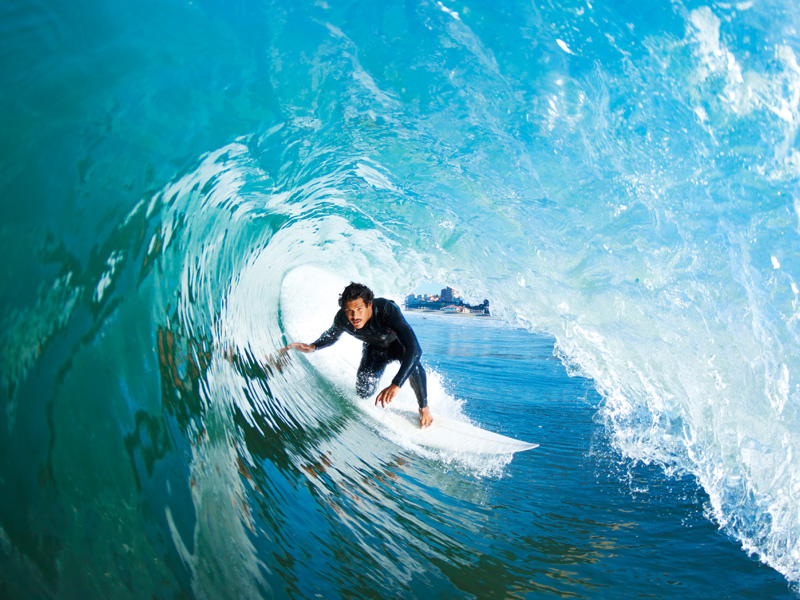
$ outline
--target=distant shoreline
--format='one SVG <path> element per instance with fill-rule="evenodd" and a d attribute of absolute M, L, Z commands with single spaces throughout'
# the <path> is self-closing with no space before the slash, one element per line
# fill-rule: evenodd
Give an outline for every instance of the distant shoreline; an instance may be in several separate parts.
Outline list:
<path fill-rule="evenodd" d="M 491 315 L 479 313 L 466 312 L 444 311 L 439 309 L 421 308 L 415 308 L 405 307 L 404 310 L 409 312 L 420 313 L 427 313 L 440 314 L 450 316 L 480 318 L 495 318 Z"/>

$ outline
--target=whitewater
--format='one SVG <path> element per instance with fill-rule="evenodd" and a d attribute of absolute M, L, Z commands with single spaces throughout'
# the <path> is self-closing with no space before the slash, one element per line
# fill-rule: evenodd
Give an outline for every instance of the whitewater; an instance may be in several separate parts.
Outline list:
<path fill-rule="evenodd" d="M 0 10 L 2 99 L 0 349 L 0 556 L 4 597 L 426 597 L 533 597 L 572 594 L 582 597 L 706 597 L 716 580 L 732 578 L 719 597 L 797 597 L 800 574 L 800 155 L 800 8 L 793 2 L 460 2 L 207 1 L 136 4 L 10 1 Z M 494 321 L 409 318 L 421 339 L 439 411 L 543 446 L 521 455 L 479 459 L 415 448 L 354 407 L 346 381 L 323 378 L 313 360 L 278 353 L 299 326 L 284 321 L 302 303 L 315 327 L 332 320 L 337 289 L 324 278 L 290 289 L 291 274 L 310 267 L 344 281 L 360 281 L 399 303 L 423 281 L 453 286 L 475 304 L 489 298 Z M 611 488 L 641 536 L 675 560 L 641 568 L 628 521 L 606 518 Z M 343 343 L 324 351 L 354 362 L 358 349 Z M 668 574 L 681 556 L 696 557 L 670 584 Z M 612 545 L 584 546 L 614 530 L 622 536 Z M 586 493 L 579 510 L 564 499 Z"/>

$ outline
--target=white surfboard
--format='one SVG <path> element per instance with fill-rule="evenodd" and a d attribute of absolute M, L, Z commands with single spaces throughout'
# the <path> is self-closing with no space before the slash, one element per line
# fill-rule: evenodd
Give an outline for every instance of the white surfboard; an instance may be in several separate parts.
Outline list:
<path fill-rule="evenodd" d="M 432 388 L 436 378 L 429 376 L 429 403 L 434 421 L 431 426 L 421 429 L 415 400 L 409 386 L 404 386 L 397 398 L 387 407 L 374 406 L 374 399 L 359 399 L 353 392 L 354 404 L 366 414 L 388 430 L 390 437 L 427 448 L 449 452 L 484 455 L 511 454 L 535 448 L 539 445 L 525 442 L 480 428 L 468 422 L 457 403 L 438 386 L 434 395 Z M 338 296 L 348 282 L 319 268 L 305 266 L 297 268 L 289 272 L 284 279 L 281 297 L 281 316 L 288 341 L 310 343 L 331 325 L 334 315 L 338 309 Z M 306 355 L 319 374 L 341 389 L 355 388 L 356 363 L 360 360 L 361 342 L 345 334 L 334 346 Z M 384 378 L 390 379 L 391 364 Z"/>
<path fill-rule="evenodd" d="M 432 425 L 424 429 L 420 428 L 418 411 L 397 407 L 377 407 L 368 405 L 362 407 L 370 416 L 396 433 L 402 438 L 414 444 L 434 449 L 458 453 L 477 454 L 510 454 L 535 448 L 540 445 L 522 441 L 486 430 L 461 420 L 433 413 L 434 421 Z"/>

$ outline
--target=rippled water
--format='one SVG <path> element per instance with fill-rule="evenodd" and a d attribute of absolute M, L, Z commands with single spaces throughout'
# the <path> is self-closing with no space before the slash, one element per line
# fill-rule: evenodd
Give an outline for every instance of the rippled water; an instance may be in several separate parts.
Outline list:
<path fill-rule="evenodd" d="M 652 588 L 660 595 L 744 597 L 781 597 L 800 582 L 800 523 L 798 516 L 799 233 L 797 122 L 800 118 L 799 9 L 789 2 L 629 4 L 499 2 L 448 2 L 83 3 L 6 2 L 0 11 L 0 146 L 0 233 L 5 257 L 0 272 L 3 410 L 0 417 L 0 543 L 6 596 L 186 596 L 213 597 L 348 595 L 376 596 L 562 594 L 615 598 Z M 293 269 L 310 265 L 399 299 L 426 278 L 452 285 L 521 330 L 415 321 L 448 404 L 491 429 L 541 441 L 542 448 L 490 466 L 412 451 L 383 434 L 308 363 L 275 355 L 287 340 L 284 280 Z M 568 508 L 564 498 L 588 493 Z M 608 517 L 620 505 L 626 518 Z"/>

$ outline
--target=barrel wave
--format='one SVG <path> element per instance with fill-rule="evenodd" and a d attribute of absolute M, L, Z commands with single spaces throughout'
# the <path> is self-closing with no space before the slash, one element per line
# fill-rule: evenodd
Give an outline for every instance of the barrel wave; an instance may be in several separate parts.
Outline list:
<path fill-rule="evenodd" d="M 475 459 L 404 447 L 356 409 L 345 391 L 323 378 L 304 357 L 278 352 L 292 340 L 283 321 L 287 303 L 309 302 L 283 285 L 294 268 L 311 266 L 400 300 L 423 280 L 452 284 L 476 304 L 488 297 L 494 317 L 551 339 L 552 351 L 575 381 L 589 381 L 598 398 L 585 404 L 621 485 L 637 487 L 621 473 L 645 469 L 656 480 L 683 482 L 708 523 L 742 556 L 751 556 L 795 595 L 800 579 L 800 212 L 797 125 L 800 121 L 800 11 L 794 3 L 555 3 L 403 2 L 287 3 L 244 1 L 137 6 L 13 2 L 3 11 L 3 110 L 2 219 L 2 411 L 0 540 L 8 597 L 265 597 L 424 597 L 430 589 L 454 597 L 576 593 L 580 597 L 626 597 L 608 581 L 559 579 L 550 590 L 534 575 L 548 562 L 545 548 L 538 564 L 498 545 L 506 532 L 492 525 L 491 497 L 520 483 L 514 466 L 534 456 Z M 456 373 L 429 365 L 441 409 L 461 416 L 469 402 L 454 392 Z M 332 319 L 335 306 L 318 307 Z"/>

